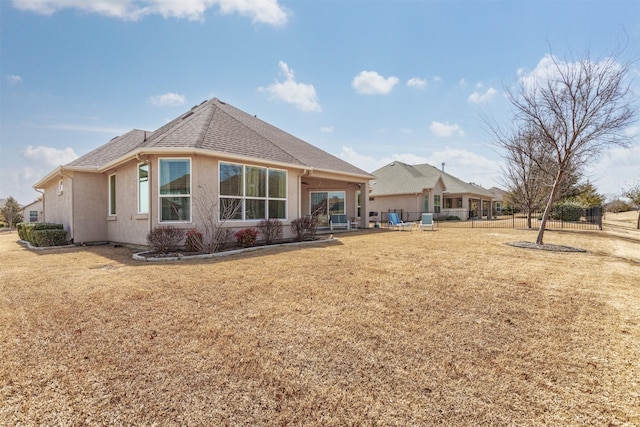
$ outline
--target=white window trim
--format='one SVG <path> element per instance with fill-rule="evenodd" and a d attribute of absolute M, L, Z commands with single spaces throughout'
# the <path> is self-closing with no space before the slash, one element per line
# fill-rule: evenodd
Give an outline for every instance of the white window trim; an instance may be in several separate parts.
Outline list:
<path fill-rule="evenodd" d="M 241 200 L 242 208 L 241 214 L 242 218 L 238 219 L 230 219 L 224 220 L 230 222 L 259 222 L 263 219 L 246 219 L 246 200 L 265 200 L 265 219 L 269 219 L 269 200 L 285 201 L 285 218 L 276 218 L 281 221 L 288 221 L 289 183 L 288 170 L 284 169 L 255 164 L 234 162 L 232 161 L 219 160 L 217 168 L 218 182 L 218 206 L 222 205 L 219 201 L 223 198 L 228 199 L 236 199 Z M 220 168 L 221 164 L 228 164 L 242 167 L 243 176 L 242 189 L 243 195 L 239 196 L 221 195 L 221 189 Z M 266 195 L 264 198 L 258 197 L 250 197 L 245 195 L 247 173 L 246 172 L 246 167 L 251 167 L 262 168 L 266 170 Z M 272 198 L 268 196 L 269 186 L 269 171 L 277 171 L 284 172 L 285 176 L 285 198 Z M 220 213 L 218 209 L 218 218 L 220 217 Z"/>
<path fill-rule="evenodd" d="M 158 158 L 157 167 L 157 179 L 158 185 L 157 189 L 158 191 L 157 195 L 158 199 L 158 222 L 164 224 L 188 224 L 193 222 L 193 187 L 192 183 L 193 175 L 193 163 L 191 157 L 162 157 Z M 160 190 L 161 184 L 161 169 L 160 164 L 162 160 L 189 160 L 189 186 L 190 192 L 188 196 L 189 198 L 189 204 L 190 220 L 177 220 L 173 221 L 169 220 L 162 220 L 162 204 L 161 199 L 167 197 L 187 197 L 187 195 L 162 195 Z"/>
<path fill-rule="evenodd" d="M 150 166 L 148 162 L 141 162 L 137 164 L 136 174 L 137 184 L 137 213 L 141 215 L 148 214 L 149 212 L 151 203 L 150 202 L 151 193 L 150 182 L 150 174 L 149 172 Z M 147 197 L 147 212 L 140 212 L 140 200 L 141 202 L 140 195 L 140 165 L 147 165 L 148 168 L 147 173 L 147 183 L 149 195 L 148 193 Z"/>

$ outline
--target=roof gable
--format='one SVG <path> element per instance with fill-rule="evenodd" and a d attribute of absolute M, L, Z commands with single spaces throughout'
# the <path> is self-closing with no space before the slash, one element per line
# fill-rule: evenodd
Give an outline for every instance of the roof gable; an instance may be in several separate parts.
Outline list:
<path fill-rule="evenodd" d="M 446 193 L 455 194 L 469 194 L 480 195 L 488 197 L 495 197 L 491 192 L 476 184 L 471 183 L 467 183 L 453 176 L 448 174 L 429 164 L 409 165 L 401 162 L 395 161 L 373 172 L 377 178 L 372 185 L 371 195 L 375 196 L 399 194 L 415 194 L 434 188 L 440 179 L 442 182 Z"/>

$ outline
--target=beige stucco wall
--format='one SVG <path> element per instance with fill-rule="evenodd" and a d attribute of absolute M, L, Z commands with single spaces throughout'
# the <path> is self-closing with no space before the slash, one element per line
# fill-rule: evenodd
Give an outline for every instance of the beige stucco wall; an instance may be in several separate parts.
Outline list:
<path fill-rule="evenodd" d="M 73 183 L 73 217 L 74 231 L 73 235 L 74 243 L 83 243 L 107 241 L 108 239 L 106 224 L 104 220 L 107 209 L 106 201 L 107 199 L 107 179 L 103 174 L 99 174 L 79 172 L 74 172 Z"/>
<path fill-rule="evenodd" d="M 105 225 L 106 223 L 107 241 L 137 245 L 146 245 L 146 237 L 149 231 L 148 222 L 148 214 L 138 214 L 138 161 L 134 159 L 102 174 L 102 180 L 100 184 L 105 196 L 99 216 Z M 115 173 L 116 179 L 116 215 L 109 215 L 108 208 L 108 184 L 109 176 Z"/>
<path fill-rule="evenodd" d="M 220 161 L 273 168 L 275 166 L 258 162 L 243 162 L 203 155 L 173 156 L 144 155 L 101 173 L 65 172 L 63 178 L 64 192 L 57 194 L 58 179 L 52 179 L 45 190 L 45 221 L 62 223 L 75 243 L 84 243 L 104 241 L 136 245 L 147 245 L 147 234 L 156 227 L 169 225 L 186 230 L 203 227 L 203 215 L 218 215 L 218 174 Z M 311 191 L 345 191 L 347 216 L 354 218 L 357 214 L 356 193 L 360 188 L 367 189 L 369 182 L 328 173 L 315 173 L 312 177 L 303 169 L 294 168 L 288 169 L 276 167 L 287 171 L 287 217 L 283 222 L 284 238 L 294 237 L 289 225 L 292 221 L 309 213 L 309 195 Z M 191 222 L 159 222 L 158 175 L 159 158 L 191 158 Z M 145 161 L 149 166 L 149 214 L 138 213 L 138 164 Z M 108 215 L 108 189 L 109 175 L 116 173 L 116 215 Z M 235 231 L 251 227 L 257 227 L 260 221 L 229 221 L 223 224 Z M 361 200 L 363 212 L 360 226 L 367 226 L 367 195 L 365 191 Z"/>
<path fill-rule="evenodd" d="M 56 223 L 63 224 L 64 228 L 67 232 L 67 238 L 71 239 L 73 236 L 72 207 L 72 194 L 73 188 L 72 173 L 67 173 L 66 176 L 59 176 L 50 180 L 44 188 L 43 204 L 44 208 L 43 222 Z M 59 181 L 61 178 L 63 185 L 63 191 L 59 192 Z"/>

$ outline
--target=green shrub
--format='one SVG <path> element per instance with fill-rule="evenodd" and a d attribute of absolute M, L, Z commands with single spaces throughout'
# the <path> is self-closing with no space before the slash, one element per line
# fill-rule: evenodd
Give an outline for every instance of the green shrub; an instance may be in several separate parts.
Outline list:
<path fill-rule="evenodd" d="M 36 229 L 32 230 L 31 235 L 32 240 L 29 241 L 35 246 L 38 247 L 42 247 L 59 246 L 67 244 L 67 233 L 64 229 Z"/>
<path fill-rule="evenodd" d="M 37 231 L 51 230 L 64 231 L 64 227 L 62 224 L 54 223 L 18 223 L 17 227 L 19 238 L 30 242 L 36 246 L 58 246 L 58 244 L 36 244 L 36 238 L 34 234 Z M 64 238 L 62 244 L 66 243 L 66 232 L 64 232 Z M 45 242 L 50 240 L 47 237 L 44 241 Z M 38 239 L 44 239 L 41 235 Z M 54 242 L 57 239 L 53 238 Z"/>
<path fill-rule="evenodd" d="M 567 202 L 563 203 L 559 203 L 554 205 L 550 216 L 552 219 L 566 221 L 578 221 L 581 219 L 583 211 L 583 207 L 579 204 L 575 202 Z"/>

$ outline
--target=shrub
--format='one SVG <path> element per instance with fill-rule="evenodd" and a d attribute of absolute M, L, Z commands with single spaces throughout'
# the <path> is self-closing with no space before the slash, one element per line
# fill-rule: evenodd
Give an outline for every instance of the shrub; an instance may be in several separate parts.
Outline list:
<path fill-rule="evenodd" d="M 186 251 L 193 252 L 202 251 L 204 247 L 203 242 L 203 235 L 198 230 L 194 228 L 187 231 L 185 235 L 185 247 Z"/>
<path fill-rule="evenodd" d="M 0 228 L 5 228 L 6 226 L 6 224 L 5 223 L 0 221 Z"/>
<path fill-rule="evenodd" d="M 265 219 L 260 222 L 258 226 L 259 227 L 264 238 L 266 244 L 271 244 L 281 239 L 283 234 L 283 227 L 282 222 L 276 219 Z"/>
<path fill-rule="evenodd" d="M 31 233 L 31 242 L 34 246 L 39 247 L 59 246 L 67 244 L 67 232 L 62 229 L 34 229 Z"/>
<path fill-rule="evenodd" d="M 224 227 L 216 227 L 213 232 L 212 244 L 210 250 L 207 252 L 211 253 L 216 252 L 218 249 L 223 248 L 230 242 L 233 235 L 233 233 L 231 229 Z"/>
<path fill-rule="evenodd" d="M 254 246 L 257 239 L 258 234 L 258 230 L 252 228 L 249 228 L 238 231 L 235 235 L 236 240 L 239 245 L 244 248 Z"/>
<path fill-rule="evenodd" d="M 175 248 L 182 239 L 184 235 L 183 230 L 170 226 L 162 226 L 156 228 L 147 235 L 147 240 L 151 249 L 165 255 Z"/>
<path fill-rule="evenodd" d="M 66 243 L 66 233 L 62 224 L 52 223 L 18 223 L 17 227 L 19 238 L 30 242 L 36 246 L 57 246 L 60 244 L 48 243 L 46 243 L 51 241 L 55 242 L 59 242 L 58 237 L 44 238 L 40 235 L 39 239 L 45 239 L 38 244 L 35 239 L 34 235 L 35 231 L 52 230 L 64 231 L 64 237 L 60 245 Z"/>
<path fill-rule="evenodd" d="M 554 205 L 550 216 L 553 219 L 565 221 L 578 221 L 581 219 L 583 211 L 583 207 L 579 204 L 575 202 L 567 202 L 563 203 L 559 203 Z"/>
<path fill-rule="evenodd" d="M 315 217 L 311 216 L 306 216 L 293 220 L 291 223 L 291 229 L 296 236 L 297 241 L 309 240 L 313 240 L 315 237 L 317 229 L 317 222 Z"/>

